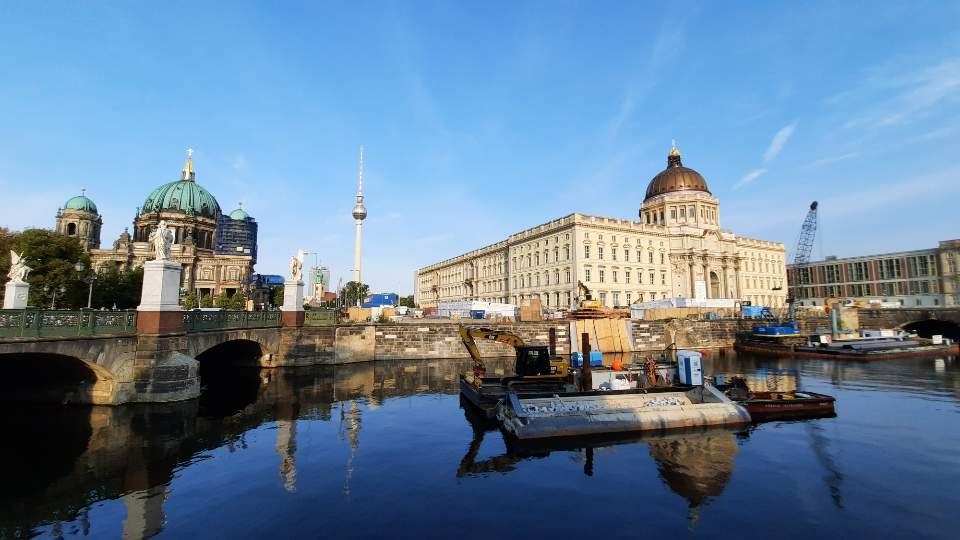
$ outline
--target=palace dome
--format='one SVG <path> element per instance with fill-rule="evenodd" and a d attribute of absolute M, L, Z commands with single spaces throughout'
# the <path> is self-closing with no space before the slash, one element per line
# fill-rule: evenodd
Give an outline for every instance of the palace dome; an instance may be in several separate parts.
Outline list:
<path fill-rule="evenodd" d="M 64 204 L 63 209 L 68 210 L 77 210 L 95 213 L 98 212 L 97 207 L 94 202 L 83 194 L 69 198 Z"/>
<path fill-rule="evenodd" d="M 181 180 L 168 183 L 156 188 L 146 199 L 141 209 L 140 215 L 158 212 L 175 212 L 218 220 L 222 211 L 214 196 L 195 181 L 195 172 L 192 165 L 192 158 L 188 157 L 187 162 L 182 172 Z"/>
<path fill-rule="evenodd" d="M 237 221 L 241 221 L 250 218 L 249 214 L 241 208 L 238 208 L 229 213 L 230 218 Z"/>
<path fill-rule="evenodd" d="M 667 168 L 655 176 L 648 185 L 646 193 L 645 201 L 655 196 L 671 192 L 686 191 L 700 191 L 710 194 L 706 181 L 700 173 L 682 165 L 680 153 L 674 143 L 668 156 Z"/>

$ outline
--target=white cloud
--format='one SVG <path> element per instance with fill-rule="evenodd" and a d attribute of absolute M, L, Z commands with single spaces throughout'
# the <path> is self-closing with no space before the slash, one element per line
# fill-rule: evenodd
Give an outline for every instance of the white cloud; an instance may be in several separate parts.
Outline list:
<path fill-rule="evenodd" d="M 738 189 L 752 182 L 766 173 L 768 169 L 758 168 L 750 171 L 737 181 L 734 185 L 734 189 Z"/>
<path fill-rule="evenodd" d="M 918 59 L 904 57 L 880 66 L 868 69 L 861 85 L 826 99 L 828 105 L 847 106 L 863 103 L 876 103 L 873 108 L 843 124 L 846 129 L 865 127 L 888 127 L 908 123 L 914 119 L 932 114 L 948 105 L 960 102 L 960 57 L 945 58 L 936 63 L 917 68 Z"/>
<path fill-rule="evenodd" d="M 794 132 L 796 125 L 796 121 L 780 129 L 773 137 L 764 155 L 764 162 L 771 162 L 782 150 Z"/>

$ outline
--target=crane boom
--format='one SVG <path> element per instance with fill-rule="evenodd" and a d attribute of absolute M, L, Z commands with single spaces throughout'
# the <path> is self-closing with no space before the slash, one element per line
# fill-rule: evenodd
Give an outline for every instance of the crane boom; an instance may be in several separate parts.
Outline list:
<path fill-rule="evenodd" d="M 805 264 L 809 262 L 817 229 L 818 218 L 817 214 L 818 202 L 814 200 L 810 205 L 809 210 L 801 228 L 800 236 L 794 254 L 794 264 Z"/>
<path fill-rule="evenodd" d="M 810 205 L 809 210 L 802 225 L 800 234 L 797 245 L 793 257 L 793 262 L 794 266 L 801 265 L 809 263 L 817 230 L 818 218 L 817 212 L 818 208 L 818 201 L 813 201 Z M 788 293 L 787 302 L 788 314 L 787 318 L 792 321 L 795 320 L 795 304 L 796 298 L 795 293 L 800 283 L 788 284 Z M 795 275 L 798 282 L 800 274 L 799 270 L 795 268 Z"/>

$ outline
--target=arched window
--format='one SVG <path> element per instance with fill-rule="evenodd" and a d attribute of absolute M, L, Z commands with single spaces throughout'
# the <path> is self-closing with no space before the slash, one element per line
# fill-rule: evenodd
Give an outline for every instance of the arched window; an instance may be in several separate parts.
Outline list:
<path fill-rule="evenodd" d="M 70 236 L 75 236 L 77 233 L 77 227 L 76 223 L 69 223 L 67 226 L 67 235 Z"/>

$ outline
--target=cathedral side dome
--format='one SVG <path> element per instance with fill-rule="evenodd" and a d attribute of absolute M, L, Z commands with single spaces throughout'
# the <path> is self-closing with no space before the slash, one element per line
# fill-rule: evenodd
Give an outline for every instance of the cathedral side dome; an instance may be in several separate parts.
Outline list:
<path fill-rule="evenodd" d="M 218 219 L 221 214 L 221 209 L 215 197 L 195 181 L 195 174 L 192 164 L 192 158 L 188 158 L 187 163 L 182 172 L 182 179 L 165 184 L 155 189 L 145 200 L 141 209 L 141 215 L 159 212 L 174 212 L 214 219 Z"/>
<path fill-rule="evenodd" d="M 94 202 L 83 194 L 72 197 L 65 202 L 63 206 L 63 210 L 76 210 L 97 213 L 98 211 L 97 207 Z"/>
<path fill-rule="evenodd" d="M 229 215 L 231 219 L 236 221 L 240 221 L 250 218 L 249 214 L 241 208 L 238 208 L 232 211 L 231 211 Z"/>
<path fill-rule="evenodd" d="M 711 193 L 703 176 L 696 170 L 683 166 L 680 153 L 674 143 L 668 155 L 667 167 L 653 178 L 648 185 L 646 192 L 645 201 L 653 197 L 667 193 L 682 191 L 697 191 Z"/>

